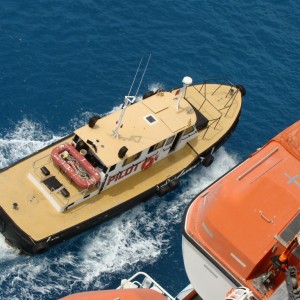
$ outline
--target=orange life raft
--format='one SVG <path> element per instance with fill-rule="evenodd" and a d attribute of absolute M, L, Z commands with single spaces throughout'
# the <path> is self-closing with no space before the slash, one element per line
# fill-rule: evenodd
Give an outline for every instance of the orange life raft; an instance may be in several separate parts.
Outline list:
<path fill-rule="evenodd" d="M 84 156 L 75 149 L 72 145 L 67 143 L 68 144 L 63 144 L 53 149 L 51 153 L 51 158 L 65 173 L 75 184 L 82 188 L 87 189 L 95 185 L 101 181 L 101 177 L 98 171 L 88 162 Z M 85 172 L 84 172 L 86 176 L 82 176 L 74 163 L 75 162 L 79 163 L 79 167 L 83 168 Z M 64 157 L 63 152 L 67 151 L 71 158 L 68 158 L 68 156 Z"/>

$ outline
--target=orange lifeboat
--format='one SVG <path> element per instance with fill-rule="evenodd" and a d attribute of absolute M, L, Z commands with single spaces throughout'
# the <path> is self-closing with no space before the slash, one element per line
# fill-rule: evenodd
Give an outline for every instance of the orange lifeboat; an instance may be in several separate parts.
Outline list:
<path fill-rule="evenodd" d="M 51 157 L 55 164 L 59 166 L 72 181 L 77 185 L 82 188 L 87 189 L 94 186 L 100 182 L 101 178 L 100 173 L 88 162 L 84 156 L 75 149 L 72 145 L 67 143 L 68 144 L 63 144 L 53 149 L 51 153 Z"/>
<path fill-rule="evenodd" d="M 201 297 L 206 300 L 224 299 L 224 295 L 229 291 L 227 299 L 252 299 L 263 300 L 300 299 L 300 234 L 299 230 L 300 220 L 300 120 L 273 138 L 265 145 L 254 153 L 246 160 L 203 191 L 192 201 L 186 210 L 183 219 L 183 252 L 185 267 L 190 281 Z M 234 298 L 238 293 L 242 293 L 243 297 Z M 291 299 L 288 295 L 296 296 Z M 215 290 L 209 287 L 217 287 Z"/>
<path fill-rule="evenodd" d="M 166 300 L 167 298 L 160 293 L 156 291 L 149 289 L 132 288 L 130 289 L 124 289 L 126 290 L 121 289 L 101 291 L 84 292 L 71 295 L 62 298 L 62 300 L 94 300 L 98 299 L 105 300 L 117 299 L 128 300 Z"/>

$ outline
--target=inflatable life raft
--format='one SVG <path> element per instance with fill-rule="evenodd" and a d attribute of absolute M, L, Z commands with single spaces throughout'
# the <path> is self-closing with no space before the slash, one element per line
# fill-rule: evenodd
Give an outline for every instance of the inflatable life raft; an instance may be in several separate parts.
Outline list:
<path fill-rule="evenodd" d="M 70 179 L 77 185 L 82 188 L 87 189 L 94 186 L 100 182 L 101 178 L 100 174 L 86 159 L 82 154 L 75 149 L 72 145 L 67 143 L 68 144 L 63 144 L 53 149 L 51 153 L 51 157 L 54 163 L 59 166 Z"/>

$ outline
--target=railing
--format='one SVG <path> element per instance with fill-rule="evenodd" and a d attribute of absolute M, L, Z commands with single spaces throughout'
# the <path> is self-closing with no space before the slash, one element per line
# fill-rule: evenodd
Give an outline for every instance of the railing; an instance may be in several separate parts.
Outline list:
<path fill-rule="evenodd" d="M 200 93 L 204 85 L 204 91 L 205 89 L 204 96 L 206 100 L 206 86 L 209 82 L 210 84 L 212 83 L 216 84 L 216 82 L 221 81 L 221 83 L 219 83 L 219 85 L 212 93 L 213 96 L 223 85 L 230 86 L 230 88 L 228 92 L 225 97 L 231 96 L 225 105 L 221 110 L 228 108 L 227 112 L 225 113 L 225 117 L 226 116 L 235 99 L 237 95 L 239 90 L 237 89 L 233 89 L 231 88 L 236 87 L 233 83 L 228 80 L 222 79 L 211 79 L 204 81 L 199 91 Z M 229 105 L 230 101 L 232 103 Z"/>
<path fill-rule="evenodd" d="M 201 84 L 200 89 L 197 89 L 193 84 L 193 88 L 204 98 L 204 100 L 198 109 L 200 111 L 203 106 L 206 102 L 210 104 L 215 110 L 220 112 L 221 111 L 225 109 L 227 109 L 225 115 L 221 113 L 219 117 L 214 119 L 209 120 L 209 125 L 208 125 L 204 134 L 203 137 L 204 138 L 206 134 L 210 127 L 214 126 L 215 130 L 220 120 L 223 115 L 226 117 L 237 95 L 239 90 L 238 89 L 234 89 L 232 88 L 236 86 L 228 80 L 220 79 L 209 79 L 204 81 L 202 85 Z M 218 82 L 220 82 L 216 89 L 210 95 L 214 95 L 223 85 L 230 86 L 230 88 L 225 97 L 226 99 L 229 95 L 230 96 L 223 108 L 219 109 L 214 106 L 209 100 L 207 97 L 207 84 L 218 84 Z M 185 95 L 184 94 L 184 98 L 188 101 L 185 97 Z"/>
<path fill-rule="evenodd" d="M 138 288 L 145 288 L 154 290 L 161 293 L 162 294 L 167 297 L 168 300 L 173 300 L 177 299 L 173 297 L 152 278 L 147 274 L 143 272 L 139 272 L 134 275 L 128 279 L 124 279 L 121 281 L 121 285 L 116 289 Z"/>
<path fill-rule="evenodd" d="M 70 205 L 75 202 L 75 201 L 80 199 L 79 197 L 83 198 L 87 195 L 88 191 L 87 189 L 80 191 L 71 197 L 65 198 L 57 193 L 66 186 L 62 185 L 59 189 L 53 190 L 49 190 L 50 193 L 56 202 L 57 201 L 59 206 L 65 211 L 67 210 Z M 33 172 L 35 177 L 39 179 L 39 182 L 42 182 L 48 177 L 46 176 L 43 177 L 41 173 L 36 170 L 40 169 L 43 166 L 47 165 L 53 162 L 50 156 L 51 155 L 45 155 L 47 156 L 42 157 L 37 160 L 33 162 L 32 166 Z M 58 203 L 63 203 L 63 206 L 62 206 Z M 40 164 L 38 164 L 42 161 L 44 161 Z"/>

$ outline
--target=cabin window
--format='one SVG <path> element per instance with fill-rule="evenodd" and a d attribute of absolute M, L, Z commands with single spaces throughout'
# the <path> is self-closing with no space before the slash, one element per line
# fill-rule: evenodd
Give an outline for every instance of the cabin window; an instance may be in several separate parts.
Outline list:
<path fill-rule="evenodd" d="M 194 127 L 192 126 L 190 127 L 185 130 L 184 129 L 183 136 L 187 135 L 192 132 L 194 131 Z"/>
<path fill-rule="evenodd" d="M 162 141 L 150 147 L 148 153 L 150 153 L 161 148 L 164 144 L 165 140 L 163 141 Z"/>
<path fill-rule="evenodd" d="M 125 160 L 123 164 L 123 166 L 127 165 L 138 159 L 141 155 L 141 152 L 140 152 L 136 154 L 130 157 L 129 157 L 126 159 Z"/>
<path fill-rule="evenodd" d="M 168 138 L 165 145 L 166 146 L 170 144 L 174 141 L 175 136 L 171 136 L 173 137 Z"/>
<path fill-rule="evenodd" d="M 114 170 L 115 170 L 116 165 L 114 165 L 110 167 L 109 172 L 113 171 Z"/>
<path fill-rule="evenodd" d="M 78 134 L 77 136 L 76 134 L 73 139 L 73 142 L 76 144 L 78 142 L 79 138 Z"/>

